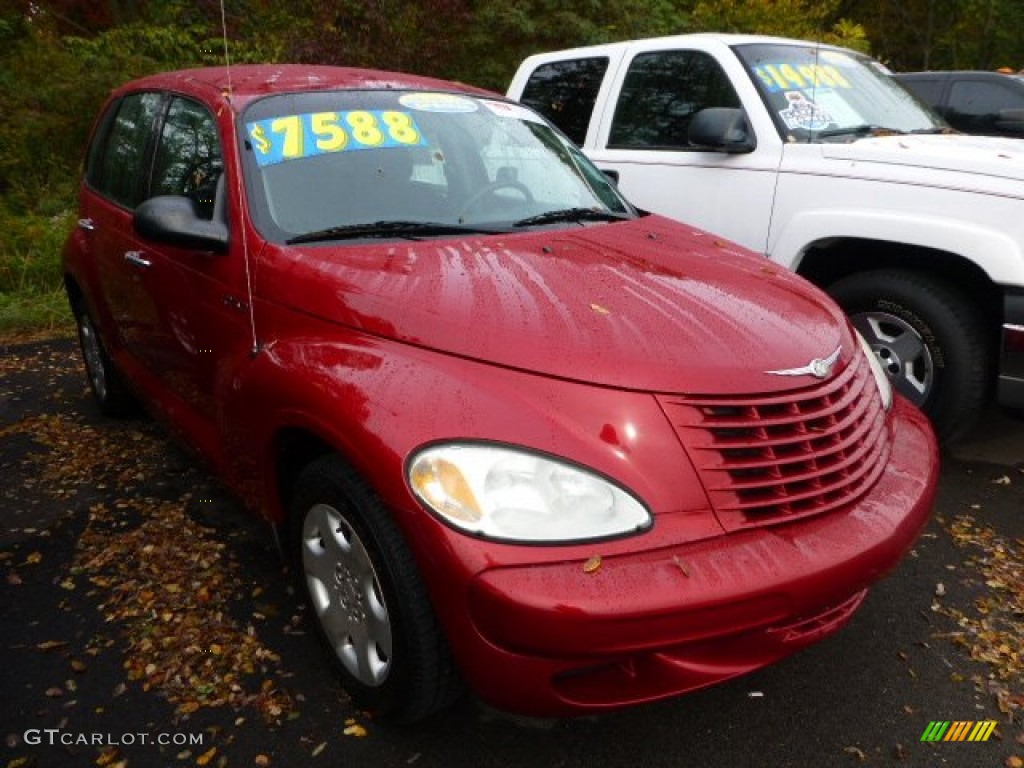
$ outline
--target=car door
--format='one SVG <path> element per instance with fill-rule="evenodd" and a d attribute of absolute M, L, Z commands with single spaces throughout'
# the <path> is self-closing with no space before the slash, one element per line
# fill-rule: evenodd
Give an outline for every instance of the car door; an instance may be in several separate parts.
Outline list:
<path fill-rule="evenodd" d="M 144 284 L 146 268 L 141 245 L 133 232 L 132 213 L 144 194 L 143 180 L 150 155 L 153 131 L 164 98 L 158 92 L 130 93 L 110 105 L 97 131 L 87 159 L 86 181 L 81 194 L 79 227 L 84 233 L 98 297 L 97 319 L 111 347 L 109 351 L 122 365 L 131 363 L 125 358 L 137 358 L 154 332 L 156 313 Z"/>
<path fill-rule="evenodd" d="M 757 135 L 758 145 L 753 152 L 738 154 L 708 151 L 690 144 L 687 130 L 695 114 L 708 107 L 745 108 L 724 65 L 709 51 L 678 47 L 631 50 L 616 73 L 609 96 L 613 109 L 606 110 L 588 153 L 600 168 L 617 173 L 619 187 L 630 201 L 642 208 L 656 211 L 724 236 L 763 253 L 765 249 L 776 176 L 782 147 Z M 747 78 L 739 67 L 733 77 Z"/>
<path fill-rule="evenodd" d="M 166 386 L 188 410 L 177 419 L 187 438 L 206 453 L 217 450 L 215 394 L 220 373 L 250 352 L 252 335 L 249 319 L 244 257 L 239 242 L 224 253 L 147 241 L 144 245 L 153 279 L 147 286 L 159 321 L 145 353 L 151 368 L 160 370 Z M 156 138 L 148 196 L 171 195 L 187 197 L 198 217 L 209 220 L 218 215 L 229 225 L 227 197 L 232 184 L 225 174 L 221 137 L 216 117 L 208 106 L 185 96 L 171 95 Z"/>

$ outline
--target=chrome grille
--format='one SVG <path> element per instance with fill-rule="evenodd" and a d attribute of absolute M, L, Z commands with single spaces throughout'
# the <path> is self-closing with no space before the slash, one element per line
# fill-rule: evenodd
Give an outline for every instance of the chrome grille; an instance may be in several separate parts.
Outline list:
<path fill-rule="evenodd" d="M 866 359 L 860 355 L 830 380 L 811 387 L 766 395 L 659 397 L 661 403 L 698 470 L 713 507 L 723 526 L 730 530 L 774 523 L 819 514 L 856 502 L 873 486 L 888 460 L 890 442 L 884 409 Z"/>

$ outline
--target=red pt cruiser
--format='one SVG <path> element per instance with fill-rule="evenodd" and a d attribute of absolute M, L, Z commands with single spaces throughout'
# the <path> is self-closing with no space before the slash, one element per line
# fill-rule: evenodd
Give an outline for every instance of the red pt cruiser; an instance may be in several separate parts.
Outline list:
<path fill-rule="evenodd" d="M 704 232 L 635 210 L 569 141 L 535 112 L 490 93 L 452 83 L 393 73 L 325 67 L 265 66 L 171 72 L 132 82 L 113 93 L 96 123 L 87 153 L 79 224 L 66 246 L 63 269 L 89 379 L 100 409 L 113 415 L 137 399 L 201 454 L 250 507 L 281 528 L 322 636 L 350 693 L 359 704 L 410 721 L 450 704 L 466 684 L 497 707 L 538 715 L 592 712 L 676 695 L 762 667 L 838 630 L 861 603 L 867 588 L 900 561 L 928 519 L 939 465 L 933 436 L 921 415 L 893 393 L 876 360 L 831 300 L 801 279 Z"/>

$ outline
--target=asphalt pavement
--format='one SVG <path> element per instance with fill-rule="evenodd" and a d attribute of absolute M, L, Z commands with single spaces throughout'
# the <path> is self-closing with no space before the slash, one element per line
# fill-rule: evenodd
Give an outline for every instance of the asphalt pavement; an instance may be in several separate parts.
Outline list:
<path fill-rule="evenodd" d="M 297 602 L 270 530 L 250 518 L 204 470 L 148 420 L 103 421 L 89 399 L 74 342 L 67 339 L 0 348 L 0 706 L 6 768 L 81 766 L 394 766 L 484 768 L 488 766 L 698 768 L 877 766 L 1024 767 L 1024 679 L 1020 629 L 1024 621 L 1021 562 L 1024 552 L 1024 421 L 994 411 L 973 436 L 945 455 L 935 517 L 906 561 L 874 589 L 848 626 L 834 637 L 767 669 L 691 695 L 606 715 L 566 720 L 538 720 L 501 714 L 468 697 L 450 712 L 412 727 L 395 727 L 354 709 L 335 681 Z M 921 741 L 933 722 L 996 723 L 986 741 Z"/>

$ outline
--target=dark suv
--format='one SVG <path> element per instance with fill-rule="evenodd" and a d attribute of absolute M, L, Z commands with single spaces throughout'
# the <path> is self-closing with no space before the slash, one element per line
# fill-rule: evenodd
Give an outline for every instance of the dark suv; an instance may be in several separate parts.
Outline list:
<path fill-rule="evenodd" d="M 1024 138 L 1024 75 L 985 71 L 934 71 L 928 72 L 896 73 L 895 78 L 923 101 L 931 106 L 954 128 L 965 133 Z"/>

